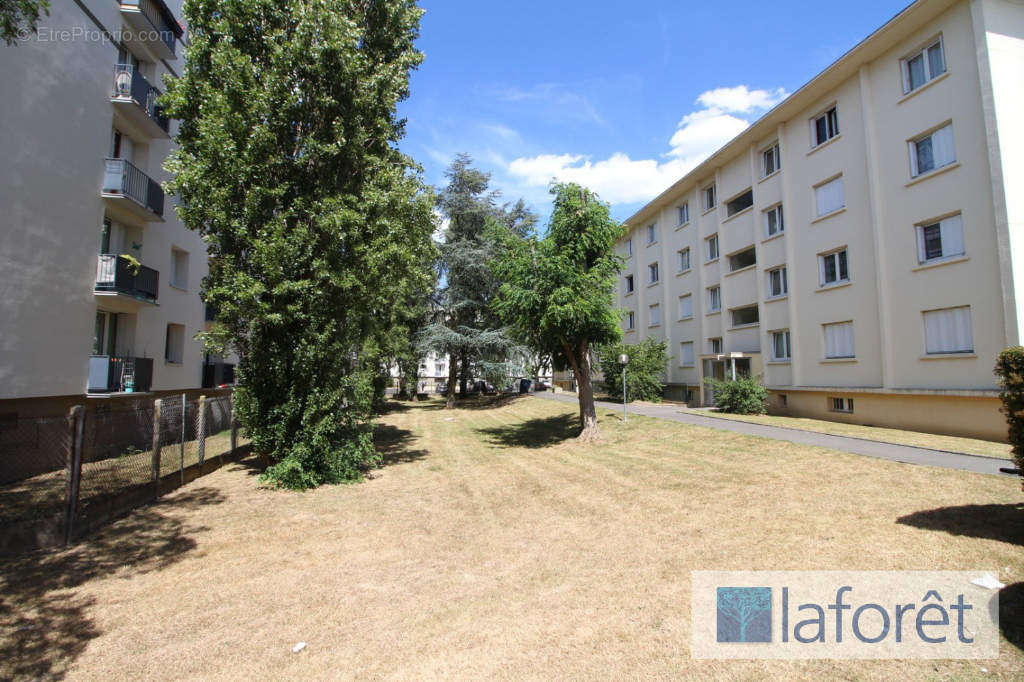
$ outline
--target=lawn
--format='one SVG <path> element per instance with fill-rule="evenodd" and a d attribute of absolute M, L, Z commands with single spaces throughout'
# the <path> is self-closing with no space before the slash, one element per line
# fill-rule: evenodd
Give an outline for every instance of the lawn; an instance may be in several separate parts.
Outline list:
<path fill-rule="evenodd" d="M 983 440 L 925 433 L 919 432 L 806 418 L 766 415 L 738 415 L 706 410 L 695 412 L 706 416 L 823 433 L 953 452 L 972 454 L 1004 459 L 1012 459 L 1010 444 Z"/>
<path fill-rule="evenodd" d="M 574 406 L 525 397 L 494 404 L 475 402 L 448 412 L 437 402 L 395 405 L 378 430 L 386 464 L 364 483 L 296 493 L 260 489 L 253 460 L 227 466 L 170 494 L 68 550 L 16 558 L 0 563 L 0 678 L 68 675 L 77 679 L 191 678 L 195 679 L 416 678 L 616 678 L 671 677 L 895 679 L 1017 678 L 1024 676 L 1024 507 L 1019 480 L 914 466 L 639 417 L 624 424 L 610 410 L 600 410 L 604 441 L 583 447 L 570 439 L 577 426 Z M 696 661 L 689 659 L 691 569 L 975 569 L 996 566 L 1004 583 L 1001 658 L 990 661 Z M 296 655 L 291 648 L 301 640 L 309 645 Z"/>

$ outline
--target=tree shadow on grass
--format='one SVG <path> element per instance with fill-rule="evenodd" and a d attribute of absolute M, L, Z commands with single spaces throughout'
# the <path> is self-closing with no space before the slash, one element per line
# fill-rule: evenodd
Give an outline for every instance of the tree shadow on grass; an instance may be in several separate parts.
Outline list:
<path fill-rule="evenodd" d="M 476 433 L 481 434 L 489 444 L 504 447 L 543 448 L 576 438 L 580 431 L 579 419 L 575 415 L 563 414 L 548 417 L 531 419 L 518 423 L 475 429 Z"/>
<path fill-rule="evenodd" d="M 1012 583 L 999 591 L 999 622 L 1002 633 L 1009 642 L 1020 650 L 1024 651 L 1024 582 Z"/>
<path fill-rule="evenodd" d="M 0 679 L 23 678 L 33 679 L 62 677 L 92 639 L 102 634 L 87 613 L 96 601 L 75 591 L 85 583 L 126 569 L 134 574 L 161 570 L 181 560 L 198 546 L 192 536 L 207 529 L 165 515 L 168 509 L 189 510 L 223 502 L 222 496 L 216 489 L 201 487 L 177 494 L 137 510 L 78 544 L 58 551 L 40 551 L 22 555 L 0 558 Z"/>
<path fill-rule="evenodd" d="M 410 444 L 416 439 L 411 431 L 386 424 L 376 424 L 374 431 L 374 443 L 381 456 L 381 467 L 395 464 L 412 462 L 422 459 L 429 454 L 427 450 L 410 448 Z"/>
<path fill-rule="evenodd" d="M 897 518 L 897 523 L 930 530 L 947 532 L 951 534 L 996 540 L 1013 544 L 1024 546 L 1024 503 L 1012 503 L 1008 504 L 964 505 L 921 511 Z"/>
<path fill-rule="evenodd" d="M 396 413 L 406 413 L 415 410 L 429 411 L 444 409 L 444 402 L 422 398 L 416 401 L 391 397 L 386 403 L 381 413 L 382 415 Z"/>

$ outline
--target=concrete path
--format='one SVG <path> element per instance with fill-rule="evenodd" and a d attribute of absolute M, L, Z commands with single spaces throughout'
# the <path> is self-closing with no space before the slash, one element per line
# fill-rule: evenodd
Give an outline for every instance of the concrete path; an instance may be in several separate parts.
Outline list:
<path fill-rule="evenodd" d="M 705 416 L 681 408 L 677 405 L 631 404 L 627 406 L 628 413 L 670 420 L 692 425 L 820 447 L 861 455 L 906 463 L 1006 476 L 1000 472 L 1000 467 L 1013 467 L 1012 461 L 984 456 L 950 452 L 807 431 L 790 428 L 757 424 Z M 533 394 L 538 398 L 576 404 L 578 399 L 574 394 L 558 394 L 545 392 Z M 622 412 L 622 403 L 597 401 L 596 406 Z"/>

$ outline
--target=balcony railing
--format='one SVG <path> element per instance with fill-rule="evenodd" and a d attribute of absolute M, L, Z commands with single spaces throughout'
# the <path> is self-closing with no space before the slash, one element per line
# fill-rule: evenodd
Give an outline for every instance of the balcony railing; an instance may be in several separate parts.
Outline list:
<path fill-rule="evenodd" d="M 159 287 L 159 272 L 149 267 L 138 265 L 137 270 L 134 263 L 124 256 L 113 254 L 100 254 L 98 257 L 95 287 L 96 291 L 107 291 L 125 294 L 149 302 L 157 302 Z"/>
<path fill-rule="evenodd" d="M 202 388 L 214 388 L 220 386 L 234 383 L 234 373 L 235 365 L 230 363 L 204 363 L 202 367 Z"/>
<path fill-rule="evenodd" d="M 176 52 L 176 42 L 182 35 L 183 31 L 172 13 L 163 0 L 120 0 L 120 6 L 127 8 L 137 8 L 146 19 L 154 32 L 159 36 L 159 40 L 165 45 L 173 56 Z M 145 41 L 149 39 L 148 35 L 144 37 Z"/>
<path fill-rule="evenodd" d="M 126 357 L 102 355 L 92 355 L 89 362 L 88 392 L 146 392 L 151 389 L 153 372 L 153 358 Z"/>
<path fill-rule="evenodd" d="M 113 96 L 122 99 L 131 99 L 165 132 L 169 132 L 169 122 L 162 109 L 156 102 L 161 93 L 158 89 L 152 86 L 147 79 L 130 64 L 117 64 L 114 69 L 114 83 Z"/>
<path fill-rule="evenodd" d="M 103 189 L 104 194 L 122 195 L 147 208 L 158 216 L 162 217 L 164 206 L 164 192 L 158 183 L 150 178 L 126 159 L 108 158 L 105 162 L 105 171 Z"/>

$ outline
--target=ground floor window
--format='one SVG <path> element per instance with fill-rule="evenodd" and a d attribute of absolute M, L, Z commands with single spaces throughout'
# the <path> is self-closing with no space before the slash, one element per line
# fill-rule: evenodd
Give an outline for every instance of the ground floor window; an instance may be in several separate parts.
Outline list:
<path fill-rule="evenodd" d="M 854 409 L 854 402 L 853 398 L 830 397 L 831 411 L 836 412 L 849 413 L 853 413 Z"/>

